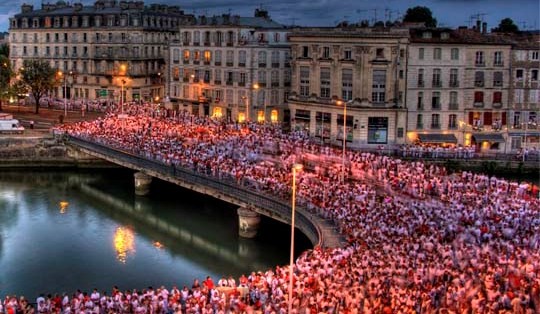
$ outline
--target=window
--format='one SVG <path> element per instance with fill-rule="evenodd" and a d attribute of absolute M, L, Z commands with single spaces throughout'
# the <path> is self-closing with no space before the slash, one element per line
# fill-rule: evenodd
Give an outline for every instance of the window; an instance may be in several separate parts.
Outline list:
<path fill-rule="evenodd" d="M 328 47 L 323 47 L 322 54 L 322 58 L 325 59 L 329 59 L 330 57 L 330 48 Z"/>
<path fill-rule="evenodd" d="M 423 129 L 423 114 L 417 114 L 417 118 L 416 129 Z"/>
<path fill-rule="evenodd" d="M 531 80 L 534 81 L 538 81 L 538 76 L 539 70 L 537 69 L 532 69 L 531 72 Z"/>
<path fill-rule="evenodd" d="M 455 91 L 451 91 L 449 95 L 449 110 L 458 110 L 459 105 L 458 104 L 458 93 Z"/>
<path fill-rule="evenodd" d="M 257 83 L 258 83 L 260 87 L 261 85 L 262 87 L 266 86 L 267 79 L 266 78 L 267 74 L 266 71 L 262 70 L 258 71 L 258 79 Z"/>
<path fill-rule="evenodd" d="M 246 66 L 247 54 L 245 50 L 241 50 L 240 52 L 239 50 L 239 62 L 238 66 Z M 220 57 L 220 63 L 221 61 L 221 55 Z"/>
<path fill-rule="evenodd" d="M 324 67 L 320 69 L 320 97 L 325 98 L 330 98 L 331 96 L 331 90 L 330 85 L 331 83 L 330 78 L 331 80 L 330 68 L 328 68 Z"/>
<path fill-rule="evenodd" d="M 418 91 L 417 102 L 417 110 L 419 110 L 419 111 L 424 109 L 424 94 L 421 90 L 419 93 Z"/>
<path fill-rule="evenodd" d="M 480 91 L 476 91 L 474 94 L 474 103 L 481 104 L 483 104 L 484 100 L 484 93 Z"/>
<path fill-rule="evenodd" d="M 259 51 L 258 54 L 258 66 L 261 67 L 266 67 L 267 61 L 267 55 L 265 51 Z"/>
<path fill-rule="evenodd" d="M 433 92 L 432 95 L 432 110 L 439 110 L 441 109 L 440 96 L 440 92 Z"/>
<path fill-rule="evenodd" d="M 221 70 L 217 69 L 215 70 L 214 71 L 214 84 L 218 84 L 217 85 L 221 84 L 221 80 L 222 78 L 221 74 Z"/>
<path fill-rule="evenodd" d="M 451 51 L 451 60 L 459 60 L 459 49 L 457 48 L 452 48 Z"/>
<path fill-rule="evenodd" d="M 208 64 L 211 62 L 211 51 L 207 50 L 205 50 L 203 55 L 204 61 L 207 65 Z"/>
<path fill-rule="evenodd" d="M 419 48 L 419 54 L 418 56 L 419 60 L 424 60 L 424 48 Z"/>
<path fill-rule="evenodd" d="M 183 56 L 184 62 L 189 62 L 190 56 L 190 51 L 188 50 L 184 50 L 183 52 Z"/>
<path fill-rule="evenodd" d="M 230 50 L 229 49 L 226 53 L 226 62 L 227 66 L 233 66 L 234 62 L 234 51 Z"/>
<path fill-rule="evenodd" d="M 440 115 L 438 114 L 432 114 L 431 124 L 431 128 L 434 129 L 440 129 Z"/>
<path fill-rule="evenodd" d="M 368 144 L 386 144 L 388 139 L 388 117 L 368 117 Z M 349 120 L 352 125 L 352 119 L 348 119 L 353 117 L 347 116 L 347 125 L 349 125 Z M 352 140 L 350 132 L 347 139 Z"/>
<path fill-rule="evenodd" d="M 501 51 L 498 51 L 494 52 L 494 65 L 497 66 L 502 66 L 503 64 L 503 55 Z"/>
<path fill-rule="evenodd" d="M 539 51 L 531 51 L 530 58 L 531 60 L 538 61 L 539 59 Z"/>
<path fill-rule="evenodd" d="M 493 104 L 501 104 L 502 102 L 502 92 L 498 91 L 497 91 L 493 93 Z"/>
<path fill-rule="evenodd" d="M 344 51 L 344 59 L 347 60 L 352 60 L 352 50 L 350 48 L 346 48 Z"/>
<path fill-rule="evenodd" d="M 522 69 L 517 69 L 516 72 L 516 80 L 520 80 L 519 81 L 523 80 L 524 76 L 524 70 Z"/>
<path fill-rule="evenodd" d="M 302 52 L 301 57 L 304 58 L 309 58 L 309 47 L 307 46 L 302 46 Z"/>
<path fill-rule="evenodd" d="M 272 51 L 271 56 L 271 64 L 273 68 L 278 68 L 280 63 L 279 55 L 280 55 L 279 51 Z"/>
<path fill-rule="evenodd" d="M 238 85 L 241 86 L 245 86 L 246 84 L 246 73 L 244 72 L 240 72 L 239 76 L 239 80 Z"/>
<path fill-rule="evenodd" d="M 524 100 L 524 90 L 522 89 L 518 89 L 514 90 L 514 102 L 517 104 L 522 104 Z"/>
<path fill-rule="evenodd" d="M 384 55 L 384 48 L 376 48 L 376 58 L 382 58 L 386 57 Z"/>
<path fill-rule="evenodd" d="M 482 71 L 476 71 L 475 74 L 475 87 L 483 87 L 484 85 L 484 72 Z"/>
<path fill-rule="evenodd" d="M 478 66 L 484 66 L 485 63 L 484 59 L 484 55 L 483 51 L 477 51 L 475 55 L 475 65 Z"/>
<path fill-rule="evenodd" d="M 529 92 L 529 103 L 532 104 L 537 103 L 539 99 L 540 93 L 540 91 L 538 90 L 531 89 Z"/>
<path fill-rule="evenodd" d="M 353 80 L 353 73 L 352 69 L 343 69 L 342 72 L 342 99 L 348 101 L 348 100 L 352 100 Z"/>
<path fill-rule="evenodd" d="M 499 87 L 503 85 L 503 72 L 499 71 L 495 72 L 494 71 L 493 78 L 493 86 L 495 87 Z"/>
<path fill-rule="evenodd" d="M 277 90 L 271 90 L 270 100 L 270 104 L 273 106 L 279 105 L 279 91 Z"/>
<path fill-rule="evenodd" d="M 279 73 L 276 69 L 275 71 L 271 71 L 271 86 L 274 87 L 279 87 Z"/>
<path fill-rule="evenodd" d="M 374 70 L 373 73 L 372 96 L 372 102 L 375 103 L 384 103 L 385 101 L 385 97 L 386 89 L 385 91 L 386 81 L 386 70 Z"/>
<path fill-rule="evenodd" d="M 441 60 L 442 56 L 442 53 L 441 48 L 434 48 L 434 52 L 433 57 L 434 60 Z"/>
<path fill-rule="evenodd" d="M 457 87 L 459 86 L 458 77 L 458 69 L 450 69 L 450 73 L 449 84 L 450 87 Z"/>
<path fill-rule="evenodd" d="M 300 95 L 303 96 L 309 96 L 310 92 L 309 88 L 310 82 L 310 71 L 308 66 L 301 66 L 300 69 Z"/>
<path fill-rule="evenodd" d="M 433 87 L 440 87 L 442 86 L 441 79 L 441 69 L 434 69 L 433 72 L 433 81 L 432 83 Z"/>
<path fill-rule="evenodd" d="M 424 69 L 419 69 L 418 72 L 418 87 L 423 87 L 424 85 Z"/>
<path fill-rule="evenodd" d="M 457 127 L 457 115 L 455 114 L 450 114 L 449 116 L 448 125 L 448 129 L 456 129 Z"/>

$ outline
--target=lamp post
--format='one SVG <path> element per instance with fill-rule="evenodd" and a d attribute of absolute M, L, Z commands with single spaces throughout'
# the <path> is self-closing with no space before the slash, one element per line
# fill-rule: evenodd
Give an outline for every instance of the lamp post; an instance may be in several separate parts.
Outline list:
<path fill-rule="evenodd" d="M 522 161 L 525 162 L 526 160 L 527 140 L 528 124 L 527 122 L 523 122 L 524 128 L 524 143 L 522 151 Z"/>
<path fill-rule="evenodd" d="M 254 90 L 255 102 L 256 102 L 258 98 L 257 90 L 259 89 L 259 85 L 258 83 L 254 83 L 252 86 L 253 92 Z M 266 106 L 264 101 L 263 105 L 264 109 L 264 116 L 263 118 L 265 122 L 266 109 Z M 257 116 L 257 120 L 259 120 L 258 118 Z M 258 104 L 257 107 L 258 109 Z"/>
<path fill-rule="evenodd" d="M 342 138 L 343 142 L 342 149 L 342 172 L 341 176 L 342 178 L 342 182 L 344 182 L 345 178 L 345 164 L 346 144 L 346 122 L 347 106 L 347 102 L 341 101 L 343 100 L 338 100 L 337 103 L 339 105 L 343 105 L 343 129 Z"/>
<path fill-rule="evenodd" d="M 121 112 L 123 115 L 124 111 L 124 87 L 126 83 L 126 81 L 125 79 L 121 79 Z"/>
<path fill-rule="evenodd" d="M 293 178 L 292 183 L 292 202 L 291 209 L 292 207 L 291 216 L 291 234 L 290 253 L 289 276 L 289 286 L 288 293 L 289 297 L 288 308 L 288 313 L 292 313 L 292 307 L 293 301 L 292 297 L 293 289 L 293 275 L 294 253 L 294 240 L 295 218 L 296 196 L 296 175 L 297 171 L 299 171 L 304 167 L 300 164 L 294 164 L 292 168 L 292 174 Z"/>

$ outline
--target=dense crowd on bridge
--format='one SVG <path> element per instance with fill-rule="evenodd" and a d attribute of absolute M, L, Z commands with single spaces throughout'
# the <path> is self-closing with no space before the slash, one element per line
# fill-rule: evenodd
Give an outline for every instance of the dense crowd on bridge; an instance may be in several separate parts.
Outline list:
<path fill-rule="evenodd" d="M 188 168 L 287 199 L 291 192 L 291 168 L 294 163 L 304 163 L 304 170 L 298 176 L 297 200 L 305 208 L 335 222 L 348 242 L 341 248 L 315 248 L 305 252 L 295 261 L 293 307 L 296 313 L 540 313 L 540 205 L 537 186 L 466 172 L 448 174 L 444 168 L 419 162 L 408 162 L 373 153 L 347 151 L 345 178 L 341 177 L 341 151 L 317 145 L 306 135 L 298 132 L 284 133 L 276 126 L 256 123 L 240 124 L 182 114 L 166 117 L 139 106 L 130 106 L 125 109 L 127 116 L 110 114 L 94 121 L 62 126 L 58 131 L 127 151 L 170 166 Z M 62 302 L 44 300 L 66 313 L 239 313 L 244 312 L 287 313 L 289 268 L 277 266 L 238 280 L 221 278 L 215 285 L 210 278 L 178 292 L 176 288 L 121 292 L 115 289 L 110 295 L 101 294 L 98 299 L 80 293 L 64 298 L 58 297 Z"/>

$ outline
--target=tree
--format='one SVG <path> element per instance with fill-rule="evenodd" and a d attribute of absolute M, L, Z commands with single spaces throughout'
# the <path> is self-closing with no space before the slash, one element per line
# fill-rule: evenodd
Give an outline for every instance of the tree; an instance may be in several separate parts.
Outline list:
<path fill-rule="evenodd" d="M 32 95 L 35 102 L 35 113 L 39 114 L 39 107 L 40 99 L 49 91 L 59 84 L 56 79 L 56 72 L 47 61 L 35 60 L 25 60 L 22 67 L 19 71 L 21 81 Z"/>
<path fill-rule="evenodd" d="M 2 109 L 2 101 L 9 99 L 10 83 L 13 76 L 13 72 L 11 68 L 9 58 L 5 55 L 0 54 L 0 112 Z"/>
<path fill-rule="evenodd" d="M 519 28 L 518 27 L 511 18 L 505 18 L 501 20 L 498 27 L 494 29 L 495 32 L 510 33 L 515 33 L 519 32 Z"/>
<path fill-rule="evenodd" d="M 433 17 L 432 12 L 428 7 L 420 6 L 416 6 L 407 10 L 403 20 L 403 22 L 407 22 L 422 23 L 427 27 L 437 27 L 437 20 Z"/>

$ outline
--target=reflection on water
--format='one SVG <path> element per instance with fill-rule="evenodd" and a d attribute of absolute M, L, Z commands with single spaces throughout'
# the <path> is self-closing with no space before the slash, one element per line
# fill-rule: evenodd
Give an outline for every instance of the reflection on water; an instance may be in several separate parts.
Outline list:
<path fill-rule="evenodd" d="M 67 210 L 69 203 L 65 201 L 61 201 L 59 202 L 60 212 L 61 214 L 65 214 Z"/>
<path fill-rule="evenodd" d="M 31 299 L 42 293 L 59 293 L 93 289 L 108 290 L 115 285 L 123 289 L 139 289 L 151 286 L 188 285 L 196 278 L 235 276 L 288 263 L 289 226 L 263 217 L 258 238 L 247 240 L 238 237 L 238 219 L 235 206 L 185 190 L 158 180 L 153 181 L 150 196 L 142 198 L 134 196 L 132 171 L 106 171 L 100 172 L 0 172 L 0 287 L 3 294 L 24 295 Z M 298 253 L 310 246 L 309 241 L 299 236 L 296 245 Z"/>
<path fill-rule="evenodd" d="M 117 256 L 117 260 L 125 265 L 128 255 L 128 254 L 133 255 L 135 254 L 135 239 L 134 232 L 128 227 L 118 227 L 114 234 L 114 241 L 113 241 Z"/>

